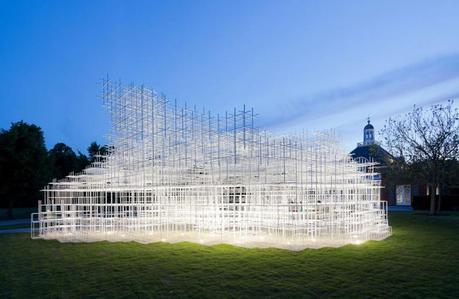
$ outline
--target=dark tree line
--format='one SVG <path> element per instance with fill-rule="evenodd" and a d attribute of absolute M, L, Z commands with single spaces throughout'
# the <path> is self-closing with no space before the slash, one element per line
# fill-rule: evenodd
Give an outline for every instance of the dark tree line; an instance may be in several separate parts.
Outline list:
<path fill-rule="evenodd" d="M 45 185 L 53 179 L 61 179 L 70 173 L 76 173 L 80 172 L 87 166 L 96 159 L 97 155 L 105 155 L 108 150 L 106 146 L 101 146 L 94 141 L 88 148 L 88 156 L 80 152 L 75 153 L 72 148 L 63 143 L 57 143 L 53 148 L 48 151 L 46 147 L 43 133 L 40 127 L 20 121 L 12 124 L 8 130 L 0 130 L 0 208 L 8 208 L 8 216 L 12 218 L 12 209 L 16 207 L 29 207 L 36 206 L 38 200 L 42 198 L 40 191 Z"/>

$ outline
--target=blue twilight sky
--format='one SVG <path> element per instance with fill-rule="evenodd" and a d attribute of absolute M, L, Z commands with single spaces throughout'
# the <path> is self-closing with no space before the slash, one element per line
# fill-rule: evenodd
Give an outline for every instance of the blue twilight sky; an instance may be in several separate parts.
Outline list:
<path fill-rule="evenodd" d="M 0 128 L 8 128 L 11 122 L 23 120 L 43 127 L 48 148 L 60 141 L 84 152 L 90 141 L 104 142 L 104 136 L 109 130 L 109 123 L 99 97 L 100 79 L 108 74 L 127 83 L 142 83 L 178 100 L 223 113 L 245 103 L 259 113 L 258 125 L 268 127 L 277 132 L 336 128 L 349 151 L 362 137 L 362 129 L 368 115 L 378 130 L 388 117 L 402 113 L 415 104 L 425 105 L 459 97 L 459 1 L 209 1 L 0 1 Z"/>

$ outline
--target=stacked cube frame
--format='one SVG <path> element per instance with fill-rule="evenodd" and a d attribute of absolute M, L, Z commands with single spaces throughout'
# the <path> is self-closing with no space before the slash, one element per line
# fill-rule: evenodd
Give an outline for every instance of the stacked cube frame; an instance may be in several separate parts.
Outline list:
<path fill-rule="evenodd" d="M 381 240 L 391 235 L 391 229 L 388 223 L 386 202 L 380 200 L 380 181 L 373 162 L 353 159 L 346 153 L 332 131 L 278 136 L 256 127 L 254 123 L 257 118 L 252 109 L 235 109 L 230 113 L 213 115 L 209 111 L 177 105 L 176 101 L 171 102 L 165 96 L 143 86 L 127 85 L 107 79 L 103 81 L 102 98 L 111 118 L 112 130 L 109 136 L 110 144 L 107 154 L 100 156 L 81 173 L 68 175 L 65 179 L 51 182 L 44 190 L 44 200 L 39 202 L 38 213 L 32 215 L 32 237 L 67 242 L 117 241 L 158 242 L 173 242 L 188 241 L 211 245 L 225 243 L 248 247 L 274 247 L 294 250 L 350 244 L 359 244 L 368 240 Z"/>

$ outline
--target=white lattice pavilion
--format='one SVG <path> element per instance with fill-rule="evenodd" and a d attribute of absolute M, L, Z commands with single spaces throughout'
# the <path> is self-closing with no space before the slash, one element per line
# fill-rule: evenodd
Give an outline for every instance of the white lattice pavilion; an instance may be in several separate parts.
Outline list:
<path fill-rule="evenodd" d="M 147 88 L 135 86 L 126 86 L 106 80 L 103 84 L 104 103 L 110 113 L 112 125 L 110 153 L 100 158 L 79 174 L 73 174 L 58 182 L 51 182 L 44 190 L 44 200 L 39 203 L 39 212 L 33 216 L 34 238 L 53 239 L 68 242 L 116 241 L 165 242 L 191 241 L 206 244 L 226 243 L 249 247 L 275 247 L 297 250 L 309 247 L 336 246 L 386 238 L 392 233 L 387 220 L 386 204 L 379 199 L 380 184 L 372 162 L 353 161 L 342 148 L 332 133 L 300 134 L 292 136 L 275 136 L 255 127 L 253 110 L 244 108 L 221 116 L 171 103 L 164 97 Z"/>

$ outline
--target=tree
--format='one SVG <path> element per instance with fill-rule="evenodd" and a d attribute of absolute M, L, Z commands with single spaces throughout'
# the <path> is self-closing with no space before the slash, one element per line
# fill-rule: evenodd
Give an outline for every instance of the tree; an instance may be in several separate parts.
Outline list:
<path fill-rule="evenodd" d="M 89 160 L 91 163 L 95 161 L 96 161 L 96 157 L 100 155 L 101 156 L 106 156 L 108 153 L 109 148 L 106 146 L 101 146 L 95 142 L 92 142 L 88 148 Z"/>
<path fill-rule="evenodd" d="M 77 173 L 81 172 L 85 167 L 89 165 L 89 160 L 87 156 L 78 151 L 78 155 L 75 154 L 71 147 L 68 146 L 63 143 L 57 143 L 48 153 L 53 178 L 59 179 L 63 178 L 72 172 Z"/>
<path fill-rule="evenodd" d="M 457 108 L 453 108 L 454 101 L 449 101 L 445 104 L 436 104 L 426 109 L 415 105 L 412 110 L 402 117 L 397 119 L 390 118 L 382 130 L 386 147 L 393 156 L 397 157 L 394 165 L 419 182 L 428 184 L 432 191 L 430 201 L 430 213 L 435 215 L 439 210 L 439 205 L 436 204 L 436 189 L 443 184 L 447 183 L 448 172 L 451 170 L 446 166 L 453 164 L 450 162 L 457 159 L 459 152 L 459 114 Z"/>
<path fill-rule="evenodd" d="M 77 156 L 74 152 L 70 147 L 63 143 L 57 143 L 48 153 L 49 160 L 51 165 L 52 173 L 52 177 L 58 179 L 63 178 L 73 171 L 77 170 L 78 164 Z"/>
<path fill-rule="evenodd" d="M 0 130 L 0 199 L 2 206 L 8 207 L 8 217 L 13 218 L 12 209 L 16 206 L 22 206 L 35 205 L 37 200 L 41 197 L 40 190 L 49 180 L 49 170 L 47 158 L 47 153 L 42 130 L 38 126 L 25 123 L 21 121 L 12 124 L 9 130 Z"/>
<path fill-rule="evenodd" d="M 87 156 L 78 151 L 77 161 L 76 166 L 75 172 L 79 173 L 80 172 L 90 164 L 90 162 Z"/>

